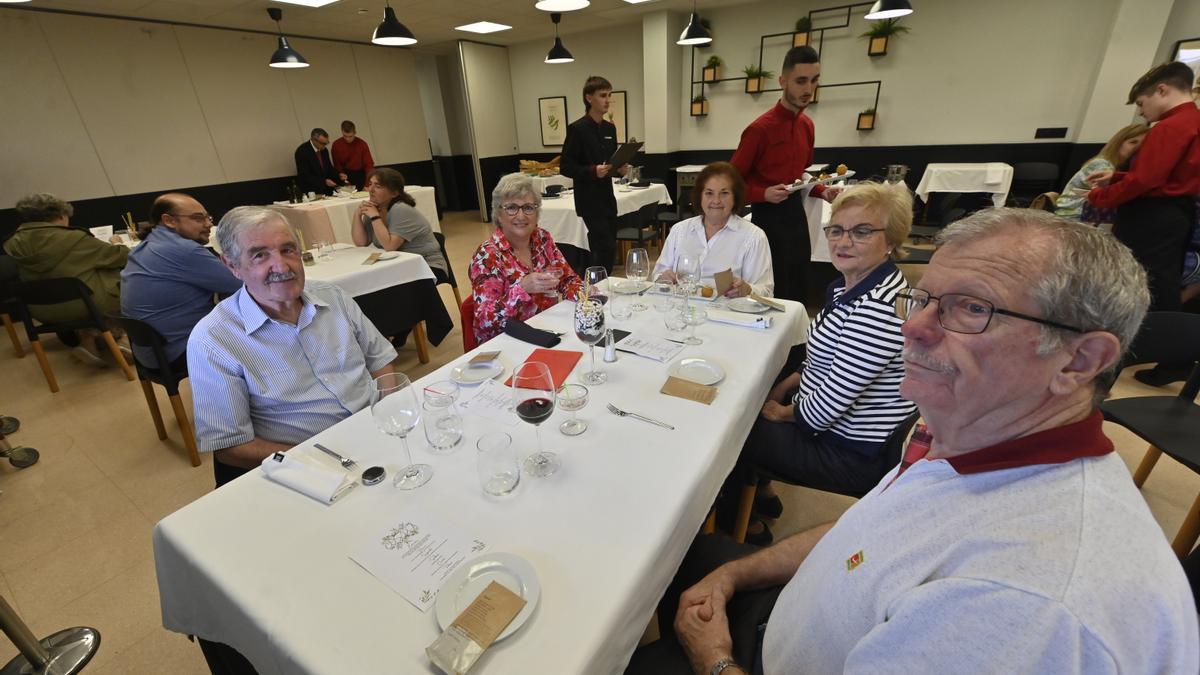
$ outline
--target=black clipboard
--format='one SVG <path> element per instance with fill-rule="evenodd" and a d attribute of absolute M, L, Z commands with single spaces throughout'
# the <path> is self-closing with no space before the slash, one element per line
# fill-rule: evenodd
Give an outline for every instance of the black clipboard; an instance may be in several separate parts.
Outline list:
<path fill-rule="evenodd" d="M 607 163 L 614 169 L 618 169 L 622 166 L 630 163 L 636 154 L 642 147 L 645 143 L 638 141 L 630 141 L 619 146 Z"/>

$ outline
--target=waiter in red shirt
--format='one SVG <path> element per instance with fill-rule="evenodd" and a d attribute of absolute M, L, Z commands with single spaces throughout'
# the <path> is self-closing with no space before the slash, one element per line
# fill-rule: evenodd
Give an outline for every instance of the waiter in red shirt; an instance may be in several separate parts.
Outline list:
<path fill-rule="evenodd" d="M 365 184 L 366 177 L 374 168 L 374 162 L 368 145 L 366 141 L 356 136 L 356 124 L 348 119 L 341 123 L 342 136 L 334 141 L 331 148 L 332 160 L 342 182 L 353 183 L 357 189 L 362 190 Z"/>
<path fill-rule="evenodd" d="M 803 206 L 803 191 L 788 192 L 787 187 L 802 175 L 812 161 L 815 132 L 813 121 L 803 113 L 815 95 L 820 75 L 820 57 L 813 48 L 805 46 L 790 49 L 784 59 L 779 80 L 783 93 L 777 104 L 750 124 L 743 132 L 738 147 L 730 161 L 740 172 L 746 183 L 746 201 L 752 204 L 753 223 L 765 231 L 769 241 L 775 278 L 775 296 L 802 302 L 805 294 L 805 272 L 811 256 L 807 218 Z M 812 188 L 812 195 L 832 201 L 839 189 L 817 185 Z"/>

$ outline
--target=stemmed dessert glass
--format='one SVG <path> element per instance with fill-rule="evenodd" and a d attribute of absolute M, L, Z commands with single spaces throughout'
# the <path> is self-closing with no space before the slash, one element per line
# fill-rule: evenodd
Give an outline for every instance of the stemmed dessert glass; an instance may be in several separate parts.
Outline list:
<path fill-rule="evenodd" d="M 576 436 L 587 430 L 588 426 L 585 421 L 578 419 L 577 412 L 587 405 L 589 397 L 588 389 L 584 385 L 576 384 L 565 384 L 558 390 L 557 405 L 560 409 L 571 412 L 571 418 L 559 425 L 559 431 L 565 435 Z"/>
<path fill-rule="evenodd" d="M 425 484 L 433 476 L 433 469 L 429 464 L 413 464 L 407 436 L 418 424 L 421 414 L 421 407 L 411 382 L 404 373 L 387 373 L 375 378 L 370 398 L 371 415 L 377 426 L 385 433 L 399 437 L 402 441 L 406 464 L 394 477 L 394 486 L 401 489 L 410 490 Z"/>
<path fill-rule="evenodd" d="M 522 421 L 534 425 L 537 442 L 537 451 L 526 458 L 524 468 L 527 474 L 537 477 L 548 477 L 558 470 L 560 463 L 555 453 L 543 450 L 540 434 L 540 424 L 549 418 L 554 411 L 556 396 L 554 382 L 548 366 L 543 362 L 529 361 L 518 367 L 513 376 L 511 385 L 513 408 Z"/>

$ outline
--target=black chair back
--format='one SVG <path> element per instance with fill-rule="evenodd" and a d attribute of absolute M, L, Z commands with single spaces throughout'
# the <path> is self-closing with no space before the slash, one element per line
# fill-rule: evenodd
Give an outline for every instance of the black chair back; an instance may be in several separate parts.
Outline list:
<path fill-rule="evenodd" d="M 93 302 L 90 288 L 82 281 L 73 277 L 66 277 L 42 280 L 18 282 L 15 287 L 18 303 L 30 342 L 37 341 L 39 334 L 86 328 L 93 328 L 100 331 L 107 330 L 104 319 Z M 44 323 L 35 326 L 28 307 L 60 304 L 81 301 L 86 308 L 87 318 L 81 320 Z"/>
<path fill-rule="evenodd" d="M 906 440 L 920 417 L 920 411 L 916 410 L 903 420 L 888 437 L 885 443 L 883 451 L 887 459 L 887 467 L 893 467 L 902 462 Z"/>
<path fill-rule="evenodd" d="M 446 261 L 447 267 L 447 275 L 452 288 L 457 289 L 458 285 L 453 271 L 453 267 L 450 262 L 450 258 L 445 247 L 445 235 L 439 232 L 433 232 L 434 236 L 438 243 L 443 257 Z"/>
<path fill-rule="evenodd" d="M 134 354 L 134 364 L 141 379 L 148 379 L 161 385 L 166 389 L 169 395 L 177 395 L 179 382 L 188 377 L 185 364 L 181 370 L 173 370 L 165 350 L 165 341 L 161 334 L 146 322 L 115 313 L 110 317 L 121 325 L 133 347 L 150 349 L 154 355 L 154 363 L 146 364 Z"/>
<path fill-rule="evenodd" d="M 1127 366 L 1149 363 L 1195 363 L 1200 360 L 1200 315 L 1182 312 L 1149 312 L 1146 317 L 1130 349 L 1118 367 L 1117 376 Z M 1194 401 L 1200 388 L 1200 366 L 1189 377 L 1179 396 Z"/>

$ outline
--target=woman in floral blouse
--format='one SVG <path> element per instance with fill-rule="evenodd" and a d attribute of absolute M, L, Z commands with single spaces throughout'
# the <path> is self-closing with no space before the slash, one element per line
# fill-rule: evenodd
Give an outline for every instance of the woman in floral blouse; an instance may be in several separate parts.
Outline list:
<path fill-rule="evenodd" d="M 482 243 L 473 256 L 469 271 L 475 303 L 474 330 L 477 340 L 481 343 L 501 333 L 510 317 L 525 320 L 557 303 L 560 295 L 572 300 L 576 298 L 583 282 L 568 265 L 549 234 L 537 226 L 541 199 L 530 179 L 522 174 L 508 174 L 500 180 L 492 195 L 492 218 L 496 228 L 490 237 Z"/>

